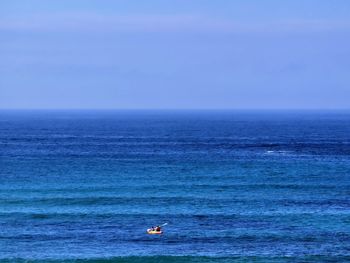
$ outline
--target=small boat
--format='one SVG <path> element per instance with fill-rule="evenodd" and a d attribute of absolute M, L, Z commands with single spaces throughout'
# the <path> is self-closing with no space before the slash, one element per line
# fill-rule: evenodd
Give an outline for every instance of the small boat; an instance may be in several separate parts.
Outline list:
<path fill-rule="evenodd" d="M 167 225 L 169 223 L 164 223 L 164 224 L 152 227 L 152 228 L 147 229 L 147 233 L 149 234 L 156 235 L 163 234 L 163 232 L 161 228 L 162 227 Z"/>
<path fill-rule="evenodd" d="M 164 232 L 162 231 L 158 231 L 150 229 L 147 229 L 147 233 L 150 234 L 154 235 L 155 234 L 161 234 Z"/>

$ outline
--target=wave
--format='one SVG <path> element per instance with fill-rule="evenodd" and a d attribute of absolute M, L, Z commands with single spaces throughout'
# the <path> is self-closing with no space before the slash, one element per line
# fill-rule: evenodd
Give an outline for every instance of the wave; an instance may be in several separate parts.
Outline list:
<path fill-rule="evenodd" d="M 328 256 L 317 255 L 313 256 L 301 256 L 269 257 L 257 256 L 241 257 L 237 256 L 229 257 L 216 257 L 194 256 L 135 256 L 121 257 L 105 258 L 83 259 L 85 258 L 77 259 L 34 259 L 30 260 L 22 259 L 0 259 L 0 263 L 70 263 L 155 263 L 153 262 L 162 263 L 217 263 L 252 262 L 276 263 L 279 262 L 343 262 L 349 262 L 350 256 Z"/>
<path fill-rule="evenodd" d="M 51 197 L 53 198 L 32 198 L 26 199 L 22 198 L 12 199 L 4 199 L 0 198 L 0 204 L 15 205 L 36 205 L 45 206 L 45 205 L 66 207 L 73 206 L 130 206 L 137 205 L 141 209 L 144 207 L 150 207 L 162 205 L 172 206 L 185 205 L 198 205 L 202 204 L 214 206 L 220 202 L 220 205 L 225 205 L 227 206 L 233 203 L 243 205 L 261 205 L 263 204 L 271 206 L 301 206 L 316 205 L 321 207 L 328 206 L 350 207 L 350 201 L 346 199 L 341 199 L 337 198 L 322 200 L 324 199 L 306 198 L 278 198 L 274 197 L 273 199 L 266 198 L 263 200 L 253 197 L 239 198 L 208 198 L 186 197 L 79 197 L 57 198 Z"/>

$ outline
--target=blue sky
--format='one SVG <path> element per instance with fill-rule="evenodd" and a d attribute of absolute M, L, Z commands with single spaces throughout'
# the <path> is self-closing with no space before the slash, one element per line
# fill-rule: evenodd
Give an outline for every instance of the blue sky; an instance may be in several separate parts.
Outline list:
<path fill-rule="evenodd" d="M 159 1 L 151 0 L 58 0 L 54 1 L 40 0 L 0 1 L 0 108 L 26 108 L 151 109 L 350 109 L 350 1 L 300 0 L 286 1 L 184 0 Z"/>

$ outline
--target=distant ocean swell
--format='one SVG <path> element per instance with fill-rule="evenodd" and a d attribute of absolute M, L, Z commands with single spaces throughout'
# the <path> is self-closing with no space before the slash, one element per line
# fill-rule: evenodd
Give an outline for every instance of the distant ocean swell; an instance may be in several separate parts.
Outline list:
<path fill-rule="evenodd" d="M 234 263 L 245 262 L 268 263 L 291 262 L 301 262 L 305 263 L 312 262 L 316 262 L 320 263 L 325 262 L 350 262 L 350 256 L 322 256 L 316 255 L 314 256 L 286 257 L 259 257 L 255 256 L 249 257 L 214 257 L 192 256 L 139 256 L 121 257 L 117 257 L 102 259 L 97 258 L 95 259 L 51 259 L 35 260 L 13 259 L 0 259 L 0 263 Z"/>

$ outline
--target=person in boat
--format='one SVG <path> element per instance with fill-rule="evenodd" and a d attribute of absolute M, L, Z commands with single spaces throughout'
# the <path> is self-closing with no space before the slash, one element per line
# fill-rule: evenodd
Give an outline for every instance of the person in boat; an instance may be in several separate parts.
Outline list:
<path fill-rule="evenodd" d="M 161 227 L 159 226 L 153 226 L 148 230 L 150 231 L 157 232 L 161 232 Z"/>

